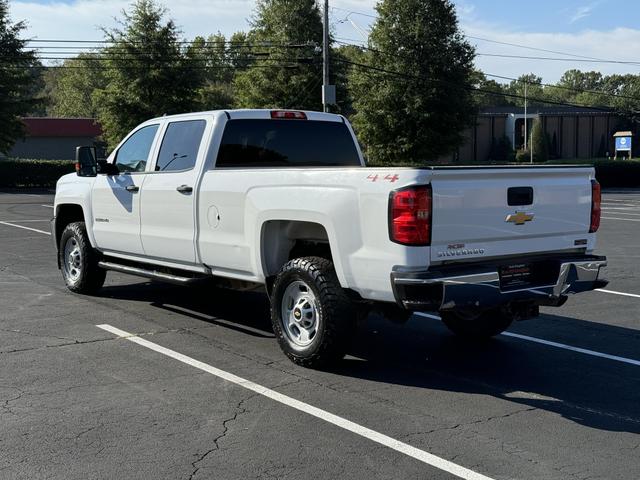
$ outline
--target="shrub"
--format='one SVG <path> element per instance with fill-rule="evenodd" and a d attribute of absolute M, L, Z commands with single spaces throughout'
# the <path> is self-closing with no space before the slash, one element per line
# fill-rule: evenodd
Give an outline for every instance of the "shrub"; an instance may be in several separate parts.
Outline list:
<path fill-rule="evenodd" d="M 595 161 L 596 177 L 603 188 L 631 188 L 640 187 L 640 161 L 619 160 L 617 161 Z"/>
<path fill-rule="evenodd" d="M 515 154 L 511 144 L 510 139 L 506 136 L 496 139 L 492 139 L 492 143 L 490 152 L 489 156 L 489 160 L 494 161 L 509 162 L 515 160 Z"/>
<path fill-rule="evenodd" d="M 530 156 L 531 154 L 529 149 L 523 150 L 525 149 L 521 149 L 516 152 L 515 161 L 519 163 L 529 163 L 530 161 Z"/>
<path fill-rule="evenodd" d="M 541 119 L 536 119 L 534 122 L 531 133 L 531 147 L 533 151 L 533 159 L 535 163 L 546 162 L 549 158 L 549 141 L 547 135 L 544 131 Z"/>
<path fill-rule="evenodd" d="M 61 176 L 75 171 L 74 161 L 41 160 L 27 159 L 3 159 L 0 163 L 0 187 L 5 188 L 30 187 L 41 187 L 48 188 L 55 187 L 56 182 Z"/>

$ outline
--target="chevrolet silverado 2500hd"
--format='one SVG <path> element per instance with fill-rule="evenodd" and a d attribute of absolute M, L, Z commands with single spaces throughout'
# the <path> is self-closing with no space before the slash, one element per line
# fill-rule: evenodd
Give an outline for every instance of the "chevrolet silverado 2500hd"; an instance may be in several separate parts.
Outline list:
<path fill-rule="evenodd" d="M 341 116 L 316 112 L 241 110 L 186 114 L 152 119 L 136 127 L 105 160 L 98 162 L 92 147 L 77 148 L 77 173 L 64 176 L 57 183 L 52 230 L 64 282 L 75 293 L 94 293 L 102 286 L 108 269 L 181 284 L 210 280 L 236 287 L 265 286 L 271 302 L 271 320 L 281 348 L 295 363 L 316 367 L 343 356 L 361 313 L 376 309 L 400 321 L 413 311 L 436 311 L 454 333 L 471 337 L 489 337 L 507 329 L 513 320 L 537 316 L 539 306 L 561 306 L 569 295 L 605 286 L 606 258 L 593 255 L 600 218 L 600 188 L 590 167 L 485 167 L 367 168 L 350 124 Z"/>

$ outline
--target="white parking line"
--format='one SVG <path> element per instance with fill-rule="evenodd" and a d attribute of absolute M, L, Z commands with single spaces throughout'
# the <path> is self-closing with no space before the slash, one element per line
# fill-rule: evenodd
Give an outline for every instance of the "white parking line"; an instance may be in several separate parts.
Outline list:
<path fill-rule="evenodd" d="M 597 291 L 601 292 L 606 293 L 624 296 L 632 297 L 636 298 L 640 298 L 640 295 L 621 292 L 608 290 L 606 289 L 597 289 Z"/>
<path fill-rule="evenodd" d="M 640 222 L 640 219 L 621 218 L 617 217 L 607 217 L 603 216 L 600 218 L 605 219 L 620 220 L 625 221 L 636 222 Z"/>
<path fill-rule="evenodd" d="M 135 335 L 106 324 L 95 325 L 101 329 L 132 342 L 169 357 L 271 399 L 279 403 L 295 409 L 396 451 L 413 458 L 421 462 L 466 480 L 492 480 L 488 477 L 383 434 L 311 405 L 280 393 L 245 379 L 139 337 Z"/>
<path fill-rule="evenodd" d="M 631 359 L 614 355 L 607 354 L 595 351 L 560 343 L 523 335 L 510 332 L 504 332 L 500 335 L 515 338 L 526 341 L 580 353 L 588 355 L 615 361 L 636 366 L 640 366 L 640 360 Z M 438 320 L 442 320 L 439 316 L 420 312 L 416 312 L 415 315 Z"/>
<path fill-rule="evenodd" d="M 41 206 L 53 209 L 55 207 L 52 205 L 42 204 Z"/>
<path fill-rule="evenodd" d="M 0 224 L 8 226 L 10 226 L 27 230 L 47 235 L 51 235 L 51 233 L 49 232 L 24 226 L 2 221 L 0 221 Z"/>
<path fill-rule="evenodd" d="M 636 208 L 636 209 L 640 207 L 640 205 L 635 204 L 623 203 L 609 203 L 603 202 L 602 205 L 605 208 L 613 208 L 630 209 Z"/>
<path fill-rule="evenodd" d="M 633 216 L 640 216 L 640 211 L 638 210 L 637 210 L 633 212 L 621 211 L 615 211 L 609 212 L 613 215 Z"/>
<path fill-rule="evenodd" d="M 44 219 L 40 220 L 32 219 L 22 219 L 14 220 L 16 219 L 11 219 L 10 222 L 21 223 L 31 223 L 46 222 L 50 222 L 50 219 Z M 6 219 L 5 221 L 2 222 L 6 222 Z"/>

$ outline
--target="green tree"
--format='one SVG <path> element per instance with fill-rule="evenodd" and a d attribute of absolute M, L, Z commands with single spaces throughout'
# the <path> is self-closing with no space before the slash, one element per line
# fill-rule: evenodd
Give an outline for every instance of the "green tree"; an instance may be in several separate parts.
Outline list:
<path fill-rule="evenodd" d="M 95 100 L 94 92 L 106 87 L 104 64 L 99 52 L 94 53 L 84 53 L 75 58 L 66 60 L 61 65 L 51 68 L 47 73 L 45 80 L 48 84 L 49 106 L 47 111 L 50 115 L 58 117 L 74 117 L 97 118 L 98 110 Z"/>
<path fill-rule="evenodd" d="M 321 91 L 322 75 L 319 57 L 315 51 L 316 47 L 322 44 L 322 22 L 320 12 L 315 0 L 258 0 L 251 30 L 246 39 L 253 45 L 250 64 L 247 69 L 237 74 L 235 80 L 236 103 L 238 107 L 249 108 L 285 108 L 319 110 L 321 106 Z"/>
<path fill-rule="evenodd" d="M 353 95 L 350 88 L 349 78 L 354 73 L 354 69 L 359 68 L 353 64 L 362 63 L 365 50 L 361 47 L 353 45 L 341 45 L 336 48 L 332 48 L 330 55 L 330 83 L 336 85 L 336 95 L 337 105 L 330 107 L 330 111 L 351 117 L 355 112 L 353 105 Z"/>
<path fill-rule="evenodd" d="M 24 126 L 20 118 L 36 109 L 39 102 L 34 96 L 34 86 L 38 76 L 33 73 L 40 65 L 36 58 L 35 52 L 26 49 L 26 41 L 20 38 L 20 34 L 25 27 L 24 22 L 12 23 L 8 11 L 8 1 L 0 0 L 0 56 L 2 60 L 0 64 L 0 152 L 7 154 L 17 139 L 24 135 Z"/>
<path fill-rule="evenodd" d="M 542 121 L 538 117 L 534 122 L 531 133 L 530 147 L 533 151 L 533 158 L 534 162 L 544 162 L 549 160 L 549 142 L 548 137 L 543 127 Z"/>
<path fill-rule="evenodd" d="M 520 97 L 524 97 L 526 92 L 527 102 L 528 106 L 541 106 L 545 105 L 545 100 L 547 100 L 542 82 L 542 78 L 532 73 L 528 74 L 522 75 L 516 80 L 511 81 L 506 88 L 506 93 L 519 96 Z M 513 104 L 522 107 L 524 106 L 524 98 L 514 98 L 511 100 Z"/>
<path fill-rule="evenodd" d="M 474 96 L 475 101 L 479 108 L 484 109 L 492 107 L 505 106 L 513 105 L 513 100 L 506 96 L 506 91 L 505 86 L 492 79 L 488 79 L 483 72 L 477 70 L 473 72 L 471 79 L 473 85 L 476 89 Z"/>
<path fill-rule="evenodd" d="M 377 6 L 379 17 L 372 29 L 369 41 L 370 48 L 364 56 L 365 67 L 356 68 L 351 78 L 356 113 L 353 119 L 369 159 L 377 163 L 429 161 L 452 151 L 464 141 L 463 132 L 474 122 L 475 112 L 472 85 L 474 50 L 460 31 L 454 5 L 448 0 L 382 0 Z"/>
<path fill-rule="evenodd" d="M 198 67 L 203 69 L 203 84 L 198 91 L 197 101 L 200 109 L 205 110 L 227 109 L 232 107 L 234 103 L 233 83 L 236 67 L 233 63 L 240 60 L 238 55 L 244 47 L 244 41 L 237 40 L 239 35 L 235 34 L 229 42 L 223 34 L 218 33 L 205 39 L 197 36 L 186 52 L 189 58 L 198 62 Z"/>
<path fill-rule="evenodd" d="M 124 19 L 121 23 L 121 29 L 105 30 L 106 40 L 112 44 L 103 50 L 106 87 L 96 90 L 94 99 L 98 110 L 98 117 L 104 129 L 105 139 L 110 147 L 115 146 L 123 136 L 139 123 L 152 117 L 191 111 L 197 104 L 197 93 L 204 80 L 204 70 L 189 56 L 180 39 L 180 33 L 172 20 L 165 21 L 166 10 L 152 0 L 138 0 L 133 4 L 131 12 L 123 12 Z"/>

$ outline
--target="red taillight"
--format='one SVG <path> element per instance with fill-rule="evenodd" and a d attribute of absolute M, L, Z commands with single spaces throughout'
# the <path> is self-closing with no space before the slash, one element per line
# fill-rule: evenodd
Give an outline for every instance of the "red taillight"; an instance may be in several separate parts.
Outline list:
<path fill-rule="evenodd" d="M 307 116 L 304 112 L 296 111 L 284 111 L 279 110 L 275 111 L 271 111 L 271 119 L 288 119 L 303 120 L 307 120 Z"/>
<path fill-rule="evenodd" d="M 594 233 L 598 231 L 600 225 L 601 215 L 601 187 L 597 180 L 592 180 L 592 196 L 591 217 L 590 228 L 589 233 Z"/>
<path fill-rule="evenodd" d="M 399 190 L 392 192 L 390 199 L 390 238 L 393 242 L 413 246 L 428 246 L 431 242 L 432 194 L 432 189 L 430 185 L 426 185 Z"/>

